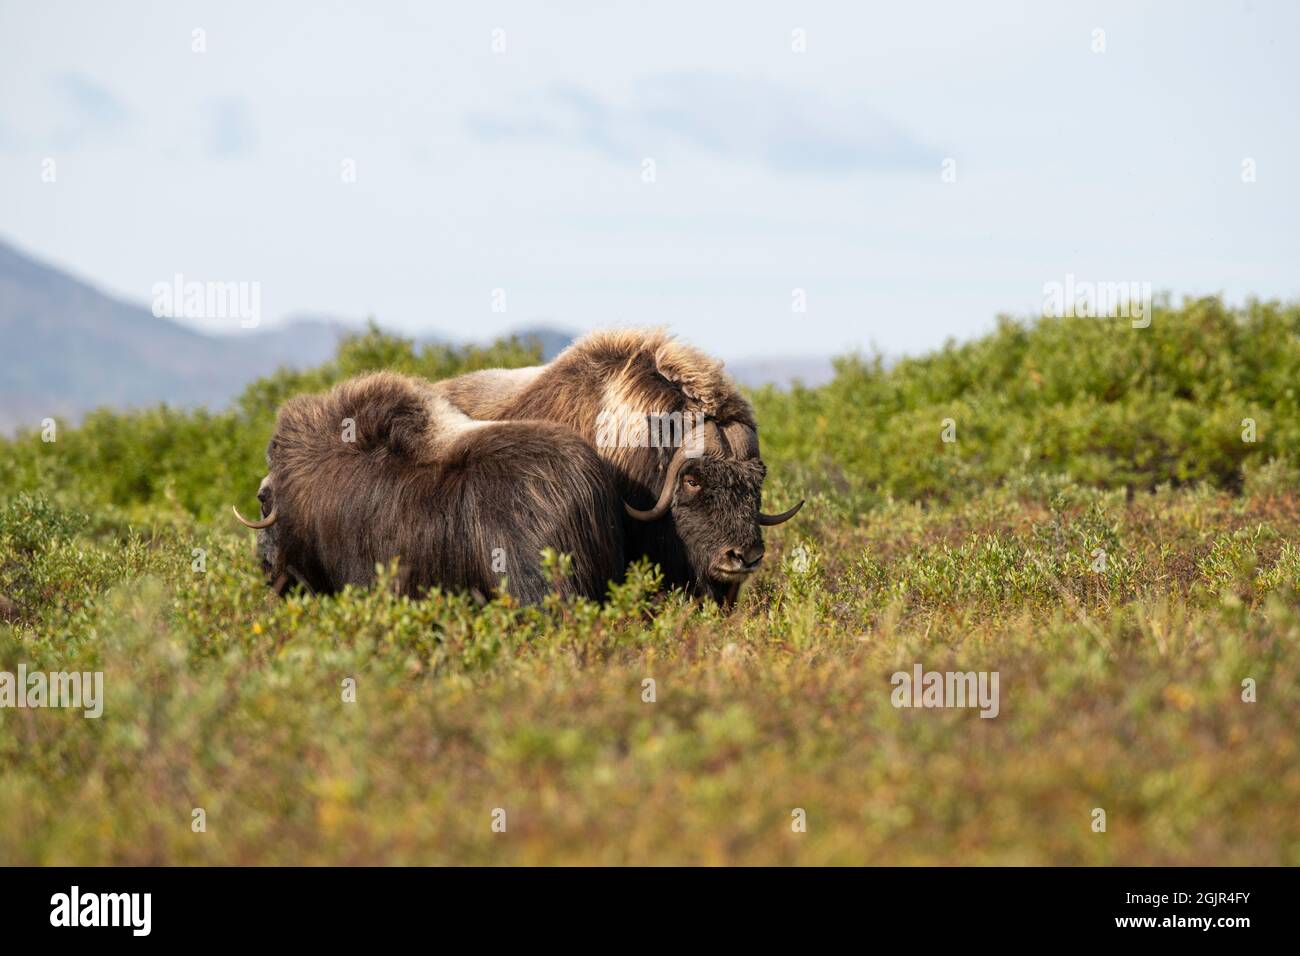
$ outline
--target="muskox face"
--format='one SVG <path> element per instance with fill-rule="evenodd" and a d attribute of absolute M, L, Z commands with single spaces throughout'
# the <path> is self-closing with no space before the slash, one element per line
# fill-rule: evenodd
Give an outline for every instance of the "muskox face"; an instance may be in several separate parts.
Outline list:
<path fill-rule="evenodd" d="M 759 566 L 765 554 L 759 518 L 762 486 L 766 469 L 760 460 L 737 461 L 711 457 L 690 460 L 680 472 L 671 508 L 671 515 L 701 590 L 712 591 L 725 605 L 733 602 L 739 587 Z"/>
<path fill-rule="evenodd" d="M 258 530 L 256 537 L 256 553 L 260 560 L 265 573 L 269 573 L 281 563 L 278 542 L 278 529 L 272 525 Z M 273 491 L 269 474 L 261 480 L 257 496 L 260 504 L 260 519 L 266 519 L 274 509 Z"/>
<path fill-rule="evenodd" d="M 257 531 L 255 553 L 264 572 L 277 594 L 282 594 L 289 582 L 289 574 L 280 541 L 281 528 L 277 526 L 278 514 L 275 507 L 274 492 L 269 473 L 261 481 L 258 492 L 261 516 L 259 521 L 247 521 L 236 508 L 233 513 L 242 524 Z"/>
<path fill-rule="evenodd" d="M 718 426 L 709 423 L 693 446 L 679 448 L 668 465 L 656 505 L 645 512 L 627 505 L 628 516 L 640 521 L 656 521 L 670 514 L 697 590 L 711 595 L 727 609 L 734 603 L 741 585 L 759 566 L 765 553 L 761 527 L 786 522 L 802 507 L 802 502 L 783 514 L 769 515 L 759 510 L 766 469 L 759 456 L 755 430 L 743 425 Z"/>

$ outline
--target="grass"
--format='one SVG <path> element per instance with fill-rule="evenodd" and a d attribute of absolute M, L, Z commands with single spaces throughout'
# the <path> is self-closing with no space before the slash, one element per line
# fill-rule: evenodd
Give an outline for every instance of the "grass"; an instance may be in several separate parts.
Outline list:
<path fill-rule="evenodd" d="M 481 608 L 453 595 L 408 602 L 382 590 L 273 600 L 258 575 L 251 539 L 224 516 L 230 502 L 252 511 L 261 450 L 278 400 L 366 368 L 392 366 L 433 376 L 530 357 L 513 342 L 485 351 L 425 350 L 371 331 L 324 369 L 262 381 L 228 412 L 103 412 L 49 444 L 28 433 L 0 448 L 0 670 L 103 670 L 107 701 L 99 721 L 64 710 L 0 709 L 0 862 L 48 864 L 453 863 L 1300 864 L 1300 657 L 1300 491 L 1286 449 L 1293 447 L 1297 307 L 1255 305 L 1233 312 L 1212 299 L 1158 312 L 1150 330 L 1124 330 L 1093 319 L 1003 325 L 990 338 L 894 366 L 848 358 L 826 388 L 756 394 L 773 501 L 807 488 L 814 497 L 796 521 L 768 533 L 769 561 L 731 616 L 655 593 L 655 570 L 640 566 L 603 607 L 581 602 L 520 609 L 504 598 Z M 965 709 L 894 709 L 890 676 L 917 663 L 929 670 L 998 671 L 1002 700 L 995 720 Z M 1242 442 L 1240 419 L 1255 417 L 1261 440 Z M 940 442 L 941 419 L 956 420 L 957 442 Z M 1094 807 L 1106 810 L 1106 832 L 1093 832 Z M 795 809 L 806 812 L 806 833 L 791 829 Z"/>

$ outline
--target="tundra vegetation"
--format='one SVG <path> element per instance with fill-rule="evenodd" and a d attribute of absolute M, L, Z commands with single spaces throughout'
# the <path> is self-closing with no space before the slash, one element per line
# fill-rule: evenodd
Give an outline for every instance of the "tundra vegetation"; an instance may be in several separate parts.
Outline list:
<path fill-rule="evenodd" d="M 249 532 L 228 518 L 232 503 L 250 515 L 276 408 L 286 398 L 380 367 L 434 378 L 537 360 L 515 341 L 484 349 L 425 349 L 373 330 L 346 343 L 326 367 L 257 381 L 229 411 L 97 412 L 45 443 L 36 429 L 0 447 L 0 670 L 104 671 L 104 716 L 92 721 L 66 710 L 0 710 L 0 862 L 53 864 L 446 863 L 1300 864 L 1300 657 L 1300 414 L 1300 306 L 1203 300 L 1158 304 L 1149 329 L 1106 319 L 1002 320 L 988 336 L 891 365 L 869 357 L 845 358 L 826 387 L 752 393 L 773 500 L 809 499 L 800 517 L 767 535 L 768 558 L 729 616 L 712 603 L 654 597 L 655 570 L 636 566 L 605 605 L 552 597 L 533 607 L 438 594 L 412 601 L 382 587 L 276 600 L 263 583 Z M 920 664 L 928 671 L 998 671 L 1001 701 L 993 720 L 970 709 L 894 708 L 890 676 Z"/>

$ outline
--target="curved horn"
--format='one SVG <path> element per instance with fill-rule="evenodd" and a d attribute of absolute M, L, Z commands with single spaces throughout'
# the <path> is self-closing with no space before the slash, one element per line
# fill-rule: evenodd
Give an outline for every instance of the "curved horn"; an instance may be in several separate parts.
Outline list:
<path fill-rule="evenodd" d="M 685 453 L 685 445 L 677 449 L 667 469 L 659 497 L 656 503 L 651 509 L 644 511 L 637 509 L 625 502 L 624 505 L 626 513 L 635 520 L 648 522 L 662 517 L 670 509 L 678 475 L 688 459 Z"/>
<path fill-rule="evenodd" d="M 759 457 L 759 448 L 758 437 L 755 429 L 742 421 L 734 421 L 722 426 L 722 433 L 726 438 L 731 457 L 740 460 L 747 460 Z"/>
<path fill-rule="evenodd" d="M 771 515 L 760 512 L 758 518 L 758 523 L 763 526 L 770 526 L 782 524 L 795 516 L 800 510 L 804 504 L 804 500 L 800 500 L 797 504 L 787 511 L 777 514 Z"/>
<path fill-rule="evenodd" d="M 258 530 L 267 528 L 274 524 L 278 518 L 278 514 L 276 510 L 272 509 L 271 513 L 259 521 L 250 521 L 246 519 L 239 513 L 238 509 L 232 506 L 232 510 L 236 518 L 244 525 L 249 528 Z"/>

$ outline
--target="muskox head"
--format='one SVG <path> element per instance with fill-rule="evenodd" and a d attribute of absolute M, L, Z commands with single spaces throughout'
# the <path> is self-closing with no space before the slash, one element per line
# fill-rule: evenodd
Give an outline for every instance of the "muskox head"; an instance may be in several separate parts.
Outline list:
<path fill-rule="evenodd" d="M 724 608 L 732 607 L 742 583 L 759 567 L 765 553 L 761 527 L 780 524 L 792 518 L 802 507 L 803 501 L 779 515 L 761 512 L 761 495 L 766 469 L 758 453 L 757 435 L 750 426 L 738 422 L 720 426 L 710 421 L 695 429 L 689 439 L 675 450 L 667 468 L 657 502 L 647 511 L 624 505 L 630 518 L 649 523 L 670 516 L 686 555 L 697 589 L 714 597 Z"/>
<path fill-rule="evenodd" d="M 280 541 L 280 529 L 276 526 L 279 516 L 274 503 L 274 493 L 271 483 L 271 477 L 269 473 L 261 481 L 257 496 L 260 504 L 261 518 L 257 521 L 249 521 L 236 508 L 232 509 L 237 520 L 247 527 L 257 531 L 256 544 L 256 555 L 260 561 L 263 570 L 276 594 L 282 594 L 293 581 L 294 573 L 285 560 Z M 299 583 L 307 584 L 299 579 Z"/>

